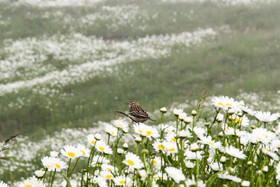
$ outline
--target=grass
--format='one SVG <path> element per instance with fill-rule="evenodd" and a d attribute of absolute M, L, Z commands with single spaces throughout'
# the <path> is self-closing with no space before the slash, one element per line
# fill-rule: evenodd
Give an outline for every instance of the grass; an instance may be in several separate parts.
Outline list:
<path fill-rule="evenodd" d="M 3 19 L 11 17 L 10 25 L 0 28 L 0 45 L 6 39 L 14 40 L 27 37 L 37 37 L 43 35 L 51 35 L 59 33 L 63 35 L 72 32 L 80 32 L 88 36 L 93 35 L 112 40 L 117 40 L 142 37 L 146 35 L 176 33 L 187 31 L 192 31 L 198 28 L 217 27 L 227 24 L 231 29 L 231 33 L 223 34 L 213 40 L 209 40 L 206 44 L 187 49 L 180 46 L 174 47 L 170 57 L 159 59 L 144 59 L 116 66 L 117 71 L 111 74 L 105 71 L 106 76 L 95 77 L 84 83 L 65 87 L 60 92 L 68 94 L 67 98 L 53 97 L 50 104 L 53 110 L 46 110 L 49 100 L 40 95 L 34 95 L 27 90 L 17 94 L 10 94 L 0 98 L 1 112 L 1 134 L 11 134 L 20 131 L 30 135 L 45 130 L 49 132 L 65 127 L 88 126 L 92 121 L 109 120 L 114 113 L 114 109 L 126 110 L 127 106 L 123 103 L 133 98 L 138 101 L 151 111 L 163 106 L 169 106 L 174 101 L 181 101 L 188 99 L 198 98 L 203 89 L 209 88 L 209 94 L 220 94 L 232 96 L 236 95 L 240 89 L 247 91 L 254 91 L 277 90 L 279 85 L 277 81 L 279 64 L 279 23 L 275 21 L 275 17 L 279 17 L 279 11 L 280 2 L 255 8 L 240 6 L 220 7 L 212 3 L 189 3 L 165 4 L 151 1 L 144 3 L 130 2 L 131 5 L 137 4 L 142 10 L 136 24 L 129 24 L 112 31 L 105 28 L 114 20 L 107 20 L 107 22 L 98 21 L 94 27 L 85 25 L 83 28 L 77 27 L 79 18 L 99 11 L 101 5 L 94 7 L 38 8 L 25 6 L 11 7 L 7 4 L 1 3 L 1 12 Z M 8 108 L 7 104 L 12 101 L 17 101 L 20 97 L 31 101 L 22 108 Z M 52 14 L 60 10 L 65 17 L 70 14 L 74 21 L 65 25 Z M 54 65 L 60 71 L 68 65 L 63 62 L 55 61 L 50 57 L 45 63 Z M 150 19 L 143 22 L 143 11 L 149 15 L 157 13 L 158 17 L 154 19 Z M 131 30 L 137 24 L 148 24 L 147 30 Z M 109 1 L 108 5 L 127 4 L 127 2 L 117 2 Z M 40 16 L 47 12 L 51 15 L 48 19 Z M 5 53 L 0 57 L 5 60 Z"/>

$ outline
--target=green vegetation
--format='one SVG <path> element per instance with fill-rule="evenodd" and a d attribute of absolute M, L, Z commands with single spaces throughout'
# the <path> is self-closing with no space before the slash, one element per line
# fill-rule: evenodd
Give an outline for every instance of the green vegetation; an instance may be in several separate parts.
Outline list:
<path fill-rule="evenodd" d="M 137 60 L 112 67 L 112 74 L 104 69 L 103 76 L 96 76 L 85 82 L 59 88 L 61 94 L 65 93 L 67 97 L 52 96 L 52 111 L 45 108 L 49 100 L 43 95 L 35 95 L 29 90 L 24 90 L 16 94 L 10 94 L 0 97 L 1 129 L 1 134 L 12 134 L 19 131 L 30 135 L 40 133 L 43 129 L 49 132 L 65 127 L 86 127 L 94 121 L 111 119 L 116 109 L 123 110 L 127 109 L 125 102 L 131 99 L 139 101 L 149 112 L 164 106 L 169 106 L 175 101 L 179 102 L 188 99 L 197 99 L 203 90 L 208 88 L 210 94 L 219 94 L 233 96 L 241 90 L 250 92 L 255 91 L 278 90 L 280 82 L 276 80 L 280 74 L 278 70 L 280 66 L 279 42 L 280 24 L 275 18 L 280 17 L 280 3 L 266 4 L 259 7 L 239 6 L 222 7 L 212 3 L 180 3 L 172 4 L 160 3 L 154 2 L 138 3 L 140 12 L 138 22 L 118 27 L 114 30 L 108 30 L 106 26 L 112 24 L 114 20 L 108 20 L 104 22 L 97 20 L 96 25 L 85 25 L 80 27 L 79 18 L 96 12 L 100 9 L 101 5 L 90 7 L 38 8 L 37 7 L 21 6 L 15 7 L 1 2 L 0 10 L 2 19 L 10 18 L 10 23 L 5 26 L 0 26 L 0 47 L 5 39 L 17 40 L 27 37 L 38 37 L 42 35 L 50 36 L 58 33 L 62 35 L 74 32 L 81 33 L 87 36 L 93 35 L 111 40 L 135 39 L 153 34 L 157 35 L 161 34 L 180 33 L 186 31 L 193 31 L 199 28 L 215 28 L 225 25 L 229 26 L 229 32 L 222 33 L 213 39 L 206 40 L 200 45 L 187 48 L 180 45 L 173 47 L 170 57 L 155 59 L 151 58 Z M 29 101 L 21 108 L 11 108 L 7 106 L 11 102 L 15 102 L 20 98 L 24 98 Z M 44 62 L 55 65 L 59 71 L 64 68 L 64 62 L 56 61 L 51 56 Z M 140 24 L 148 25 L 144 31 L 131 28 Z M 129 5 L 123 2 L 106 2 L 111 6 L 123 4 Z M 157 18 L 144 20 L 145 15 L 153 15 L 157 14 Z M 73 18 L 68 23 L 62 20 L 69 15 Z M 5 59 L 6 54 L 0 52 L 0 59 Z M 62 12 L 62 17 L 55 16 L 57 11 Z M 46 14 L 50 15 L 46 18 L 42 17 Z M 130 2 L 132 6 L 137 2 Z"/>

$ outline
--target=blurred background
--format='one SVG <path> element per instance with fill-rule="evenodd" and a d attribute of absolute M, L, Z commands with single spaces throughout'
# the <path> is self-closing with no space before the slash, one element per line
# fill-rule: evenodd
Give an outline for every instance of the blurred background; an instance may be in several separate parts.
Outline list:
<path fill-rule="evenodd" d="M 1 167 L 0 172 L 6 179 L 17 180 L 21 177 L 31 175 L 25 170 L 28 165 L 30 172 L 40 164 L 40 154 L 44 155 L 47 149 L 41 150 L 46 146 L 50 146 L 52 137 L 60 138 L 64 135 L 76 137 L 83 136 L 81 132 L 94 132 L 94 127 L 98 121 L 108 122 L 119 117 L 114 110 L 128 111 L 125 102 L 134 99 L 151 113 L 162 107 L 172 108 L 174 102 L 178 104 L 198 100 L 203 90 L 208 89 L 208 95 L 224 95 L 245 100 L 263 101 L 263 105 L 273 111 L 277 110 L 280 103 L 279 95 L 280 59 L 280 0 L 266 0 L 0 0 L 0 140 L 19 132 L 23 134 L 18 144 L 22 154 L 26 152 L 25 165 L 19 165 L 11 169 L 8 162 Z M 31 148 L 36 149 L 34 155 L 27 156 Z M 15 151 L 7 154 L 16 161 Z M 84 128 L 79 133 L 73 128 Z M 34 141 L 43 143 L 35 146 Z M 19 173 L 8 172 L 15 170 Z"/>

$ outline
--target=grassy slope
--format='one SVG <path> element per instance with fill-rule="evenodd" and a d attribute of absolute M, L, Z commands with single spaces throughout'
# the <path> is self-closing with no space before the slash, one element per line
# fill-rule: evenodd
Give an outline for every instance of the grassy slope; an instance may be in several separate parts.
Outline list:
<path fill-rule="evenodd" d="M 199 27 L 215 27 L 223 25 L 229 25 L 233 32 L 229 34 L 224 34 L 202 46 L 190 49 L 188 54 L 184 48 L 174 49 L 171 56 L 165 59 L 151 59 L 119 65 L 117 72 L 105 77 L 96 77 L 88 82 L 64 88 L 63 92 L 75 95 L 65 100 L 57 99 L 55 110 L 50 112 L 43 108 L 44 98 L 40 96 L 33 96 L 32 102 L 21 109 L 1 112 L 1 133 L 11 133 L 22 130 L 24 134 L 40 133 L 41 129 L 46 129 L 51 132 L 62 127 L 87 126 L 91 121 L 104 120 L 111 120 L 115 109 L 126 110 L 125 102 L 130 99 L 138 100 L 142 104 L 150 111 L 170 104 L 175 101 L 182 101 L 186 99 L 198 98 L 203 89 L 208 88 L 211 94 L 218 94 L 234 96 L 239 90 L 252 91 L 277 90 L 280 85 L 277 81 L 280 55 L 278 51 L 280 24 L 275 18 L 280 16 L 280 4 L 266 5 L 255 9 L 239 6 L 227 8 L 222 8 L 209 3 L 199 4 L 147 4 L 141 5 L 147 12 L 152 13 L 158 10 L 160 21 L 151 20 L 146 32 L 141 31 L 129 32 L 129 28 L 121 28 L 112 32 L 105 29 L 104 24 L 74 31 L 89 35 L 94 35 L 117 39 L 128 38 L 136 38 L 151 34 L 172 33 L 177 33 L 194 30 Z M 57 11 L 53 9 L 39 9 L 27 7 L 22 8 L 0 8 L 4 16 L 11 16 L 13 21 L 7 28 L 0 28 L 0 42 L 7 38 L 18 39 L 26 37 L 39 36 L 43 34 L 51 35 L 57 33 L 65 34 L 69 33 L 69 25 L 64 26 L 58 23 L 54 19 L 28 18 L 27 14 L 29 11 L 33 15 L 39 15 L 46 11 Z M 72 8 L 60 9 L 64 12 L 78 17 L 96 11 L 97 8 Z M 5 102 L 21 97 L 29 97 L 30 92 L 26 91 L 17 95 L 11 95 L 0 98 L 1 107 L 5 107 Z M 175 16 L 177 22 L 172 21 L 175 11 L 183 13 Z M 188 19 L 188 14 L 193 9 L 192 20 Z M 133 76 L 128 72 L 133 71 Z"/>

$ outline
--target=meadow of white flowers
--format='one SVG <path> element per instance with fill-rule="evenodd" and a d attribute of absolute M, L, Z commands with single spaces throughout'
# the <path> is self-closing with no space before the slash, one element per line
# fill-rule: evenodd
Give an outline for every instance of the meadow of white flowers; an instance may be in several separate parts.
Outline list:
<path fill-rule="evenodd" d="M 280 93 L 269 95 L 270 101 L 264 101 L 265 95 L 252 93 L 242 93 L 234 99 L 226 96 L 210 97 L 200 105 L 200 101 L 189 101 L 173 104 L 155 111 L 151 115 L 157 120 L 157 124 L 153 126 L 141 123 L 137 124 L 123 118 L 106 122 L 101 121 L 94 123 L 88 128 L 64 129 L 46 135 L 35 142 L 30 137 L 21 135 L 7 145 L 0 143 L 0 150 L 5 149 L 0 156 L 6 158 L 1 160 L 0 175 L 0 187 L 14 186 L 18 187 L 85 186 L 221 186 L 278 186 L 280 178 L 280 164 L 279 159 L 280 137 L 279 115 Z M 105 28 L 114 32 L 123 27 L 130 27 L 132 32 L 148 30 L 148 22 L 155 21 L 159 18 L 158 12 L 150 15 L 139 6 L 103 4 L 106 0 L 0 0 L 0 2 L 9 2 L 9 7 L 28 6 L 40 9 L 48 8 L 90 7 L 97 7 L 95 12 L 78 17 L 66 16 L 62 10 L 46 12 L 40 16 L 44 19 L 53 18 L 72 30 L 69 34 L 44 35 L 17 39 L 5 39 L 0 49 L 0 96 L 4 97 L 10 94 L 17 94 L 26 91 L 46 97 L 49 101 L 42 104 L 47 109 L 52 110 L 54 99 L 59 97 L 66 100 L 73 93 L 60 93 L 62 88 L 86 82 L 97 76 L 106 76 L 105 72 L 114 73 L 116 65 L 134 62 L 138 60 L 168 58 L 175 47 L 179 46 L 187 52 L 193 47 L 202 45 L 224 34 L 233 32 L 228 25 L 212 28 L 203 27 L 187 32 L 149 35 L 137 38 L 128 38 L 116 40 L 83 34 L 76 31 L 85 27 L 96 27 L 103 22 L 111 22 Z M 272 2 L 275 0 L 208 0 L 221 6 L 258 5 Z M 22 108 L 33 99 L 29 95 L 11 100 L 2 110 Z M 13 173 L 21 173 L 22 179 L 15 181 L 2 181 L 1 176 L 8 173 L 13 177 Z M 174 3 L 195 2 L 194 0 L 160 0 L 159 3 Z M 9 27 L 11 19 L 2 19 L 0 11 L 0 27 Z M 53 63 L 46 63 L 47 59 L 63 62 L 63 69 L 58 69 Z M 188 20 L 192 20 L 193 13 L 189 11 Z M 203 3 L 207 0 L 198 0 Z"/>
<path fill-rule="evenodd" d="M 183 104 L 176 104 L 168 110 L 165 106 L 151 115 L 158 120 L 158 125 L 154 126 L 133 123 L 123 118 L 109 122 L 98 122 L 90 129 L 65 129 L 45 137 L 39 142 L 28 141 L 28 137 L 20 137 L 9 146 L 9 150 L 5 152 L 3 156 L 8 157 L 13 161 L 13 165 L 6 161 L 0 171 L 7 169 L 21 171 L 28 171 L 32 170 L 35 172 L 33 177 L 12 184 L 16 186 L 36 185 L 41 186 L 63 186 L 71 184 L 75 186 L 115 186 L 119 185 L 132 186 L 142 185 L 147 186 L 176 186 L 180 184 L 187 186 L 237 185 L 246 186 L 254 185 L 265 186 L 276 186 L 280 177 L 279 151 L 280 143 L 279 135 L 280 131 L 278 124 L 279 113 L 264 112 L 253 110 L 254 102 L 261 97 L 253 94 L 242 94 L 238 97 L 250 99 L 251 107 L 245 106 L 244 101 L 238 102 L 232 98 L 222 96 L 208 98 L 199 110 L 195 107 L 198 101 L 190 102 Z M 32 160 L 39 156 L 41 161 L 42 169 L 32 166 Z M 205 119 L 201 113 L 205 112 L 213 114 Z M 263 108 L 269 103 L 259 101 Z M 184 112 L 192 108 L 197 109 L 188 113 Z"/>

